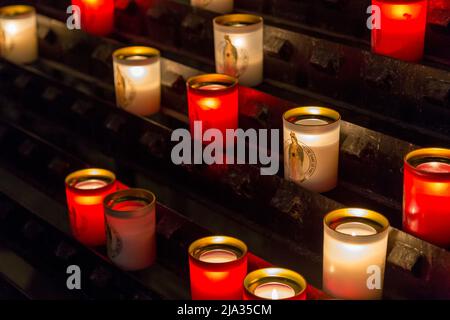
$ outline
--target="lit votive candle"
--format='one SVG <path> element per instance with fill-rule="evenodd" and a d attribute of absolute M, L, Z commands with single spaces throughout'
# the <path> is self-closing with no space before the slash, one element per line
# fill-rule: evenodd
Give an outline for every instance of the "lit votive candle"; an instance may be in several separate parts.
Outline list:
<path fill-rule="evenodd" d="M 284 113 L 283 118 L 284 150 L 284 165 L 285 179 L 292 181 L 310 190 L 318 192 L 325 192 L 334 188 L 337 184 L 339 151 L 340 115 L 335 111 L 327 108 L 311 106 L 312 107 L 301 107 L 292 109 Z"/>
<path fill-rule="evenodd" d="M 188 79 L 187 84 L 188 104 L 191 133 L 194 137 L 194 121 L 201 121 L 202 127 L 202 137 L 205 130 L 212 129 L 219 129 L 225 138 L 226 129 L 237 129 L 238 125 L 238 94 L 237 79 L 233 77 L 221 74 L 205 74 Z"/>
<path fill-rule="evenodd" d="M 261 17 L 247 14 L 230 14 L 214 18 L 214 34 L 215 52 L 216 72 L 239 78 L 239 83 L 245 86 L 255 86 L 259 84 L 263 81 L 263 59 L 264 55 L 263 48 L 263 20 Z"/>
<path fill-rule="evenodd" d="M 9 61 L 19 64 L 30 63 L 34 61 L 38 58 L 38 43 L 37 30 L 36 13 L 34 7 L 23 5 L 10 5 L 12 6 L 0 7 L 0 56 Z"/>
<path fill-rule="evenodd" d="M 244 281 L 244 300 L 305 300 L 307 284 L 304 278 L 299 274 L 291 270 L 279 268 L 267 268 L 254 271 L 248 274 Z"/>
<path fill-rule="evenodd" d="M 144 269 L 152 265 L 155 260 L 156 254 L 156 235 L 155 198 L 154 194 L 146 190 L 140 189 L 129 189 L 115 192 L 106 197 L 104 201 L 104 207 L 106 224 L 107 240 L 107 248 L 108 256 L 112 262 L 122 269 L 132 271 Z"/>
<path fill-rule="evenodd" d="M 372 4 L 379 7 L 381 11 L 380 15 L 380 29 L 372 28 L 372 48 L 373 52 L 406 61 L 418 61 L 423 57 L 427 14 L 428 0 L 372 0 Z"/>
<path fill-rule="evenodd" d="M 432 243 L 443 247 L 450 248 L 450 149 L 434 148 L 427 148 L 414 151 L 405 156 L 404 169 L 403 229 L 407 232 Z"/>
<path fill-rule="evenodd" d="M 353 208 L 334 210 L 324 217 L 323 275 L 323 288 L 325 292 L 339 299 L 368 300 L 381 299 L 382 294 L 389 227 L 388 220 L 380 214 L 369 210 Z"/>
<path fill-rule="evenodd" d="M 80 8 L 81 20 L 81 26 L 83 30 L 89 33 L 96 35 L 102 36 L 107 35 L 113 31 L 114 27 L 114 0 L 72 0 L 72 5 L 76 5 Z"/>
<path fill-rule="evenodd" d="M 113 52 L 115 86 L 117 105 L 131 113 L 142 116 L 148 116 L 156 113 L 160 110 L 161 92 L 160 53 L 158 50 L 148 47 L 126 47 Z"/>
<path fill-rule="evenodd" d="M 102 169 L 97 169 L 93 168 L 76 171 L 67 176 L 65 181 L 67 201 L 69 212 L 70 224 L 72 232 L 75 238 L 82 243 L 89 246 L 97 246 L 105 244 L 105 229 L 103 207 L 103 200 L 105 196 L 117 190 L 116 178 L 112 172 Z"/>
<path fill-rule="evenodd" d="M 215 12 L 225 14 L 223 13 L 228 13 L 233 11 L 234 0 L 191 0 L 191 4 L 192 6 Z"/>
<path fill-rule="evenodd" d="M 234 238 L 223 236 L 213 236 L 200 239 L 192 243 L 189 248 L 189 258 L 191 293 L 193 300 L 241 300 L 243 291 L 242 284 L 247 272 L 247 246 L 241 241 Z"/>

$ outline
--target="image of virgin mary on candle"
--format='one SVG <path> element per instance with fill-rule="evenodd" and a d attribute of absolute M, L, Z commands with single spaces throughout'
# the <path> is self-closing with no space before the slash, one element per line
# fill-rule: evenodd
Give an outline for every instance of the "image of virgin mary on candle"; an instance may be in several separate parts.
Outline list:
<path fill-rule="evenodd" d="M 246 71 L 248 64 L 248 55 L 244 48 L 239 48 L 234 45 L 229 35 L 224 35 L 224 41 L 222 45 L 222 73 L 238 78 L 240 76 Z"/>
<path fill-rule="evenodd" d="M 106 232 L 108 240 L 108 244 L 107 248 L 108 252 L 108 256 L 111 258 L 114 258 L 118 256 L 122 250 L 122 241 L 117 231 L 112 228 L 107 222 L 106 225 Z"/>
<path fill-rule="evenodd" d="M 304 151 L 301 145 L 300 145 L 294 132 L 290 132 L 290 137 L 291 141 L 288 148 L 288 171 L 289 169 L 288 176 L 290 181 L 297 182 L 301 182 L 305 180 L 305 172 L 303 168 L 305 157 Z"/>
<path fill-rule="evenodd" d="M 122 73 L 119 66 L 117 66 L 116 71 L 116 92 L 117 102 L 120 107 L 124 109 L 127 109 L 129 105 L 133 102 L 136 93 L 134 88 L 133 85 L 130 80 L 125 77 Z"/>
<path fill-rule="evenodd" d="M 0 57 L 5 54 L 12 49 L 12 45 L 8 44 L 7 42 L 7 38 L 5 34 L 5 31 L 0 26 Z"/>

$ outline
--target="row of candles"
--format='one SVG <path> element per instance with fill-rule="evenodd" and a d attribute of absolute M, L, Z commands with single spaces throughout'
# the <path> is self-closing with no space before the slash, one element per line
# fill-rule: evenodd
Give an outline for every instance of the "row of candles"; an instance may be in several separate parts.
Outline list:
<path fill-rule="evenodd" d="M 123 270 L 132 271 L 141 270 L 149 267 L 154 263 L 156 256 L 156 197 L 152 192 L 142 189 L 130 189 L 117 181 L 114 173 L 104 169 L 90 168 L 74 172 L 65 177 L 66 193 L 71 230 L 76 239 L 87 246 L 100 246 L 106 244 L 108 257 L 112 262 Z M 307 282 L 299 273 L 283 268 L 265 268 L 247 273 L 247 245 L 240 240 L 226 236 L 211 236 L 194 241 L 188 248 L 191 291 L 192 299 L 199 300 L 213 299 L 222 300 L 249 299 L 281 299 L 302 300 L 306 299 Z M 382 294 L 381 288 L 373 289 L 367 286 L 367 267 L 376 266 L 380 271 L 380 280 L 382 284 L 387 246 L 389 222 L 382 215 L 369 210 L 350 208 L 332 211 L 324 217 L 324 243 L 323 282 L 325 291 L 335 297 L 345 299 L 380 299 Z"/>
<path fill-rule="evenodd" d="M 130 189 L 118 182 L 112 172 L 102 169 L 84 169 L 68 175 L 66 179 L 66 191 L 71 229 L 76 239 L 86 245 L 91 246 L 107 245 L 108 256 L 114 264 L 125 270 L 142 270 L 152 265 L 156 256 L 156 230 L 155 195 L 149 191 L 141 189 Z M 332 296 L 341 299 L 381 299 L 389 230 L 389 222 L 384 216 L 374 211 L 357 208 L 346 208 L 332 211 L 325 216 L 323 222 L 323 290 Z M 288 299 L 301 300 L 306 299 L 306 280 L 296 272 L 281 268 L 266 268 L 247 273 L 247 246 L 240 240 L 224 236 L 213 236 L 200 239 L 192 243 L 188 250 L 192 298 L 197 300 L 210 299 Z M 449 204 L 450 198 L 450 150 L 428 148 L 410 152 L 405 159 L 405 184 L 404 221 L 405 229 L 432 242 L 446 246 L 450 244 Z"/>
<path fill-rule="evenodd" d="M 216 68 L 216 72 L 238 77 L 242 85 L 253 86 L 260 84 L 263 79 L 263 58 L 264 54 L 263 25 L 262 17 L 246 14 L 229 14 L 214 18 L 214 39 Z M 407 61 L 418 61 L 423 57 L 428 4 L 428 0 L 372 0 L 372 4 L 380 10 L 374 10 L 372 30 L 372 50 L 376 53 Z M 18 63 L 30 63 L 36 59 L 38 50 L 36 23 L 36 14 L 33 7 L 22 5 L 14 5 L 0 8 L 0 56 Z M 111 33 L 114 27 L 114 0 L 72 0 L 72 4 L 80 7 L 81 25 L 84 30 L 93 34 L 104 35 Z M 192 5 L 223 13 L 233 11 L 233 1 L 221 0 L 192 0 Z M 145 0 L 137 0 L 138 5 L 148 8 L 152 2 Z"/>
<path fill-rule="evenodd" d="M 313 191 L 326 193 L 337 185 L 339 148 L 340 116 L 336 111 L 322 107 L 301 107 L 288 110 L 283 116 L 284 154 L 284 166 L 285 178 Z M 450 246 L 450 176 L 450 155 L 447 149 L 434 148 L 419 150 L 407 156 L 405 161 L 404 184 L 403 224 L 406 231 L 444 247 Z M 160 107 L 161 78 L 160 73 L 160 54 L 157 49 L 146 47 L 127 47 L 116 50 L 113 55 L 115 86 L 118 106 L 138 115 L 147 115 L 157 113 Z M 238 82 L 244 78 L 226 74 L 208 74 L 192 77 L 187 82 L 190 126 L 192 132 L 194 121 L 201 121 L 203 131 L 212 128 L 220 129 L 225 137 L 225 129 L 238 129 Z M 31 34 L 36 31 L 35 10 L 28 6 L 9 6 L 0 8 L 1 54 L 6 57 L 26 62 L 37 54 L 35 37 Z M 233 61 L 236 52 L 234 46 L 238 44 L 244 46 L 251 44 L 252 50 L 258 47 L 257 43 L 262 44 L 262 19 L 256 16 L 236 14 L 217 17 L 215 20 L 217 39 L 227 39 L 223 53 L 223 61 Z M 258 70 L 251 73 L 253 80 L 262 76 Z M 262 58 L 262 54 L 254 53 L 247 58 L 256 57 Z M 252 32 L 260 32 L 259 36 L 251 38 Z M 228 67 L 226 62 L 223 71 L 227 73 Z M 229 43 L 229 39 L 234 39 L 234 44 Z"/>
<path fill-rule="evenodd" d="M 101 175 L 76 173 L 67 183 L 67 194 L 72 228 L 77 239 L 88 245 L 102 245 L 107 234 L 108 253 L 112 261 L 127 270 L 141 269 L 151 264 L 155 256 L 155 240 L 154 195 L 146 191 L 133 189 L 120 190 L 113 174 L 101 170 Z M 340 116 L 336 111 L 322 107 L 301 107 L 288 110 L 283 116 L 285 178 L 316 192 L 324 192 L 333 189 L 337 185 L 339 145 Z M 254 40 L 262 45 L 262 19 L 251 15 L 229 15 L 216 18 L 218 39 L 226 40 L 221 51 L 223 74 L 199 75 L 187 81 L 190 123 L 192 131 L 194 121 L 202 121 L 204 130 L 215 128 L 222 130 L 238 128 L 238 79 L 246 81 L 244 75 L 231 72 L 241 51 L 237 50 Z M 404 183 L 403 224 L 405 230 L 424 239 L 444 247 L 450 247 L 450 151 L 446 149 L 428 148 L 414 151 L 405 157 Z M 354 292 L 351 283 L 362 283 L 363 275 L 336 260 L 345 255 L 352 257 L 355 267 L 361 261 L 368 267 L 367 261 L 378 261 L 372 264 L 384 269 L 385 247 L 386 239 L 382 234 L 387 228 L 387 221 L 372 211 L 357 209 L 350 209 L 336 214 L 337 223 L 332 219 L 325 219 L 324 250 L 324 288 L 336 297 L 357 298 L 357 295 L 346 296 L 346 292 Z M 147 115 L 158 112 L 160 103 L 160 55 L 158 50 L 146 47 L 126 47 L 113 53 L 115 83 L 118 106 L 136 114 Z M 37 41 L 33 42 L 36 25 L 34 9 L 27 6 L 12 6 L 0 8 L 1 55 L 17 62 L 28 62 L 37 55 Z M 262 78 L 262 51 L 245 56 L 245 72 L 251 69 L 251 79 Z M 367 251 L 374 255 L 380 250 L 384 258 L 365 258 L 365 249 L 361 249 L 353 243 L 357 239 L 356 243 L 372 248 Z M 350 244 L 352 254 L 340 253 L 340 242 Z M 339 280 L 339 273 L 353 279 L 353 275 L 359 279 L 348 284 Z M 261 57 L 261 69 L 254 68 L 252 57 Z M 261 37 L 252 37 L 247 35 L 257 31 L 261 33 Z M 113 196 L 104 197 L 114 190 Z M 379 245 L 384 249 L 373 249 Z M 192 255 L 191 267 L 195 259 Z M 360 215 L 354 220 L 356 212 Z"/>

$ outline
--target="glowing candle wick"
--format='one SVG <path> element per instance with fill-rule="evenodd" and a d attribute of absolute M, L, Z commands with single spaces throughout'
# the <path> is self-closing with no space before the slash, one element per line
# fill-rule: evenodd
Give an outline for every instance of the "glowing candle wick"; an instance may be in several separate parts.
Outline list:
<path fill-rule="evenodd" d="M 261 298 L 268 299 L 276 300 L 281 299 L 286 299 L 294 297 L 296 294 L 295 290 L 290 286 L 282 283 L 276 282 L 271 282 L 262 284 L 255 288 L 254 293 L 257 296 Z"/>

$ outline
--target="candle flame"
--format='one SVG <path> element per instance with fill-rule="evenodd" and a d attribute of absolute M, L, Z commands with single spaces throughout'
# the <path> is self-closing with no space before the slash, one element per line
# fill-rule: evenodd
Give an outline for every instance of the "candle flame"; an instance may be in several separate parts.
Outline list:
<path fill-rule="evenodd" d="M 232 42 L 235 47 L 240 48 L 244 47 L 245 43 L 245 40 L 243 38 L 239 37 L 235 38 L 234 38 Z"/>
<path fill-rule="evenodd" d="M 131 67 L 129 70 L 130 76 L 135 79 L 139 79 L 143 78 L 146 74 L 146 69 L 143 67 Z"/>
<path fill-rule="evenodd" d="M 390 10 L 387 11 L 388 15 L 390 15 L 392 19 L 409 20 L 418 17 L 422 9 L 420 5 L 400 5 L 397 4 L 390 6 Z"/>
<path fill-rule="evenodd" d="M 199 105 L 203 110 L 207 110 L 214 109 L 212 110 L 218 109 L 220 105 L 220 101 L 216 99 L 212 98 L 204 98 L 200 100 L 199 101 Z"/>
<path fill-rule="evenodd" d="M 98 205 L 102 203 L 103 198 L 100 196 L 78 196 L 74 198 L 74 200 L 75 202 L 81 205 Z"/>
<path fill-rule="evenodd" d="M 272 289 L 272 293 L 271 294 L 272 300 L 277 300 L 279 299 L 279 295 L 277 290 L 276 289 Z"/>
<path fill-rule="evenodd" d="M 5 30 L 7 34 L 12 35 L 16 34 L 18 30 L 16 25 L 14 23 L 10 23 L 5 25 Z"/>

